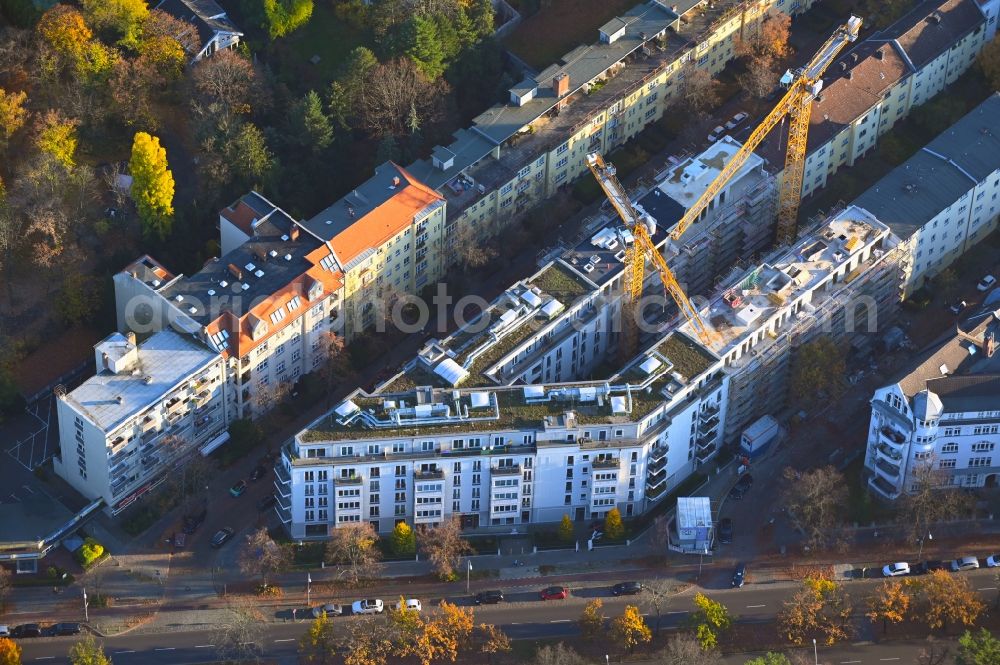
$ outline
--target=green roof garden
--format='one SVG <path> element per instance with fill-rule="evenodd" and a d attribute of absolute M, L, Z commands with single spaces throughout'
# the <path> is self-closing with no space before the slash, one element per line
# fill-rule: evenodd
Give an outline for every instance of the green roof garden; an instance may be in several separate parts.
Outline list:
<path fill-rule="evenodd" d="M 690 381 L 708 369 L 717 360 L 710 353 L 681 334 L 674 332 L 667 337 L 656 349 L 671 362 L 674 371 L 681 375 L 686 381 Z"/>
<path fill-rule="evenodd" d="M 558 262 L 554 262 L 531 280 L 530 284 L 561 301 L 565 306 L 575 299 L 591 291 L 595 288 L 564 265 Z"/>

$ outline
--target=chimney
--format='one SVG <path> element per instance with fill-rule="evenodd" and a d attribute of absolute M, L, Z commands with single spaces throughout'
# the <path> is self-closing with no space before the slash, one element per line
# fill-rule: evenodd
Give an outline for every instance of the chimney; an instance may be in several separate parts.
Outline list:
<path fill-rule="evenodd" d="M 259 246 L 254 248 L 254 253 L 260 262 L 265 263 L 267 262 L 268 258 L 267 252 L 265 248 Z"/>
<path fill-rule="evenodd" d="M 289 236 L 292 241 L 296 241 L 299 236 L 299 227 L 296 225 L 292 225 L 291 230 L 290 228 Z"/>
<path fill-rule="evenodd" d="M 846 74 L 846 78 L 849 80 L 851 80 L 853 76 L 853 69 L 849 69 Z"/>
<path fill-rule="evenodd" d="M 118 405 L 119 403 L 119 405 L 123 404 L 123 398 L 121 395 L 117 395 L 115 399 Z"/>
<path fill-rule="evenodd" d="M 109 356 L 106 352 L 102 352 L 102 359 L 103 369 L 109 369 Z"/>
<path fill-rule="evenodd" d="M 568 93 L 570 81 L 569 79 L 569 75 L 564 72 L 554 76 L 552 84 L 552 88 L 557 98 L 561 98 Z"/>
<path fill-rule="evenodd" d="M 875 52 L 875 57 L 879 60 L 883 60 L 884 58 L 884 53 L 882 47 L 879 47 Z"/>
<path fill-rule="evenodd" d="M 128 332 L 127 335 L 127 340 L 130 345 L 135 346 L 136 346 L 136 336 L 134 332 Z"/>
<path fill-rule="evenodd" d="M 851 58 L 853 63 L 857 63 L 859 59 L 859 55 L 856 51 L 851 53 Z"/>
<path fill-rule="evenodd" d="M 242 273 L 242 269 L 235 265 L 231 263 L 228 266 L 229 273 L 238 281 L 242 281 L 243 276 Z"/>
<path fill-rule="evenodd" d="M 401 182 L 401 179 L 397 176 L 395 176 L 392 181 L 392 184 L 391 189 L 394 189 L 400 186 Z"/>

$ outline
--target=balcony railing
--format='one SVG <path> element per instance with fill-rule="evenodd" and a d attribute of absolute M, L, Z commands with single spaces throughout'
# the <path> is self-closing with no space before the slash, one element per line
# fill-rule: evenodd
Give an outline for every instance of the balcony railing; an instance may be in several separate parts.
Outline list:
<path fill-rule="evenodd" d="M 719 420 L 717 416 L 711 416 L 710 418 L 706 419 L 700 421 L 698 427 L 699 432 L 706 434 L 714 430 L 719 423 Z"/>
<path fill-rule="evenodd" d="M 699 449 L 699 450 L 696 454 L 696 458 L 699 463 L 704 463 L 708 461 L 717 451 L 717 447 L 713 443 L 710 447 L 704 450 Z"/>
<path fill-rule="evenodd" d="M 648 457 L 651 462 L 660 460 L 665 458 L 669 449 L 669 445 L 665 444 L 659 444 L 651 448 Z"/>
<path fill-rule="evenodd" d="M 878 493 L 888 499 L 893 500 L 899 497 L 901 492 L 896 487 L 886 480 L 878 475 L 875 475 L 868 479 L 868 485 Z"/>
<path fill-rule="evenodd" d="M 887 445 L 880 443 L 876 448 L 879 454 L 890 461 L 898 463 L 903 457 L 900 452 Z"/>
<path fill-rule="evenodd" d="M 519 463 L 514 465 L 496 466 L 491 466 L 491 475 L 520 475 L 521 469 Z"/>
<path fill-rule="evenodd" d="M 414 470 L 414 480 L 440 480 L 444 478 L 444 469 L 436 468 L 435 469 L 419 470 Z"/>
<path fill-rule="evenodd" d="M 894 444 L 899 445 L 904 443 L 906 439 L 905 435 L 888 426 L 883 426 L 879 431 L 880 435 L 885 439 Z"/>
<path fill-rule="evenodd" d="M 359 475 L 354 475 L 350 476 L 336 477 L 335 480 L 335 485 L 357 485 L 363 483 L 363 477 Z"/>
<path fill-rule="evenodd" d="M 668 457 L 665 455 L 651 460 L 646 467 L 649 471 L 654 473 L 663 469 L 666 465 Z"/>
<path fill-rule="evenodd" d="M 702 409 L 699 415 L 702 420 L 708 420 L 719 413 L 719 408 L 716 406 L 709 406 L 703 409 Z"/>
<path fill-rule="evenodd" d="M 598 469 L 616 469 L 620 468 L 620 458 L 606 458 L 599 458 L 592 461 L 593 468 Z"/>
<path fill-rule="evenodd" d="M 889 480 L 895 480 L 899 478 L 900 472 L 899 466 L 890 463 L 882 459 L 877 459 L 875 466 L 876 470 L 888 477 Z"/>

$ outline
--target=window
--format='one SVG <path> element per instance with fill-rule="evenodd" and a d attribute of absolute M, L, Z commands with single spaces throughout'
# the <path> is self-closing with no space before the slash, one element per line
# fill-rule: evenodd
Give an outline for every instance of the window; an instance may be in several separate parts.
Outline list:
<path fill-rule="evenodd" d="M 972 452 L 976 453 L 993 452 L 995 444 L 991 442 L 979 442 L 972 445 Z"/>
<path fill-rule="evenodd" d="M 983 467 L 987 467 L 992 466 L 992 457 L 976 457 L 974 458 L 970 458 L 968 465 L 969 468 Z"/>
<path fill-rule="evenodd" d="M 957 453 L 959 448 L 958 444 L 954 442 L 950 442 L 943 445 L 940 450 L 941 454 L 946 454 Z"/>
<path fill-rule="evenodd" d="M 946 460 L 940 460 L 938 464 L 938 469 L 952 469 L 956 467 L 956 459 L 948 459 Z"/>

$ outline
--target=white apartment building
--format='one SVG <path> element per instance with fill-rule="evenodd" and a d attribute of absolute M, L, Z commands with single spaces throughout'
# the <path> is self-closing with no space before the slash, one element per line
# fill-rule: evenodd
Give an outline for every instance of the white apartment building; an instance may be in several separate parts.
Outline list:
<path fill-rule="evenodd" d="M 219 354 L 187 336 L 164 329 L 138 344 L 134 335 L 113 334 L 95 346 L 97 373 L 71 392 L 56 393 L 60 436 L 60 453 L 54 457 L 54 471 L 88 499 L 103 499 L 107 511 L 115 515 L 200 451 L 207 453 L 228 439 L 226 402 L 228 389 L 224 360 Z"/>
<path fill-rule="evenodd" d="M 140 258 L 114 277 L 119 330 L 142 333 L 169 329 L 195 338 L 224 358 L 229 388 L 226 407 L 230 418 L 253 418 L 265 412 L 281 399 L 302 375 L 321 368 L 328 355 L 331 335 L 340 333 L 343 277 L 328 246 L 259 195 L 252 194 L 223 211 L 223 217 L 233 218 L 221 224 L 224 242 L 229 245 L 236 230 L 227 228 L 227 223 L 244 227 L 249 238 L 191 276 L 175 275 L 148 255 Z M 263 216 L 260 209 L 266 205 L 275 208 Z"/>
<path fill-rule="evenodd" d="M 813 102 L 802 191 L 803 198 L 825 187 L 829 178 L 843 166 L 851 166 L 875 146 L 877 140 L 913 109 L 932 98 L 966 71 L 995 32 L 995 23 L 1000 0 L 928 0 L 919 4 L 891 26 L 868 37 L 832 65 L 825 76 L 823 89 Z M 783 172 L 787 130 L 780 128 L 763 142 L 757 152 L 766 159 L 779 181 Z"/>
<path fill-rule="evenodd" d="M 916 367 L 891 384 L 878 389 L 871 400 L 872 410 L 865 461 L 869 487 L 880 496 L 892 501 L 913 488 L 914 478 L 923 471 L 931 470 L 931 480 L 947 487 L 997 487 L 1000 476 L 1000 377 L 1000 354 L 996 351 L 1000 336 L 1000 311 L 985 309 L 959 324 L 955 336 L 937 348 Z"/>
<path fill-rule="evenodd" d="M 856 204 L 870 211 L 891 228 L 904 242 L 909 255 L 903 282 L 905 295 L 909 295 L 928 279 L 947 267 L 996 228 L 1000 208 L 1000 93 L 995 93 L 980 105 L 879 181 L 857 199 Z"/>
<path fill-rule="evenodd" d="M 745 420 L 780 407 L 784 393 L 782 373 L 771 369 L 764 377 L 756 360 L 763 352 L 789 357 L 797 344 L 827 329 L 845 339 L 851 338 L 855 296 L 868 296 L 862 304 L 873 304 L 881 289 L 899 298 L 891 249 L 896 242 L 888 228 L 863 211 L 851 207 L 718 294 L 703 315 L 717 336 L 712 345 L 702 345 L 685 323 L 678 329 L 669 323 L 644 351 L 610 374 L 596 374 L 618 346 L 607 337 L 615 317 L 600 318 L 592 313 L 613 305 L 601 293 L 619 271 L 600 257 L 589 273 L 562 259 L 510 289 L 489 308 L 489 315 L 443 340 L 433 340 L 401 373 L 372 392 L 358 390 L 285 446 L 277 475 L 278 514 L 293 538 L 323 538 L 339 524 L 366 520 L 385 533 L 399 520 L 422 525 L 457 515 L 468 529 L 558 521 L 565 514 L 576 520 L 598 518 L 615 506 L 626 516 L 639 515 L 718 452 L 733 421 L 732 408 Z M 768 403 L 732 396 L 731 384 L 752 376 Z M 580 321 L 580 336 L 551 334 L 562 324 Z M 604 341 L 600 351 L 594 346 L 598 332 Z"/>

